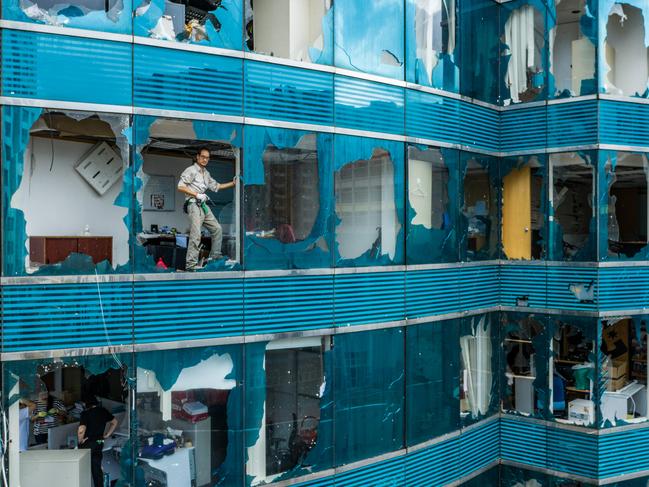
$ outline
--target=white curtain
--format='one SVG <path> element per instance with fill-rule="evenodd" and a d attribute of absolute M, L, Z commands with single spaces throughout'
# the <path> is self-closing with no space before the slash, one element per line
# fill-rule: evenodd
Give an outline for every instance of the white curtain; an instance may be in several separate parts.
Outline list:
<path fill-rule="evenodd" d="M 535 33 L 534 10 L 532 6 L 527 5 L 511 12 L 505 26 L 505 42 L 509 46 L 511 57 L 508 65 L 506 81 L 510 89 L 510 95 L 513 102 L 516 103 L 520 101 L 519 94 L 527 90 L 527 78 L 526 74 L 528 68 L 533 68 L 535 64 Z"/>
<path fill-rule="evenodd" d="M 492 349 L 490 333 L 491 324 L 486 322 L 486 317 L 482 316 L 474 326 L 474 334 L 461 337 L 460 341 L 464 370 L 464 386 L 466 393 L 466 398 L 473 417 L 487 414 L 491 398 L 492 382 Z"/>

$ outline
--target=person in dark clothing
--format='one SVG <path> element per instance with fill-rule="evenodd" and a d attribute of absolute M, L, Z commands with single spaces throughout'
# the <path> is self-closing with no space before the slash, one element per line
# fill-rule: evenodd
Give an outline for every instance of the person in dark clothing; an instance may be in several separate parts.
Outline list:
<path fill-rule="evenodd" d="M 102 469 L 103 449 L 104 440 L 110 437 L 117 426 L 117 419 L 103 407 L 99 405 L 96 397 L 91 397 L 86 402 L 87 409 L 81 415 L 78 430 L 78 439 L 80 448 L 91 449 L 91 470 L 94 487 L 103 487 L 103 473 Z"/>

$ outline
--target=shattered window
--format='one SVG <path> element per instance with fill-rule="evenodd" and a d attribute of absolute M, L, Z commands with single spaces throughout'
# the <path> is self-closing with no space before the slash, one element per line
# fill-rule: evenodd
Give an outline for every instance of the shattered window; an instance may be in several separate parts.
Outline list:
<path fill-rule="evenodd" d="M 504 23 L 503 41 L 506 46 L 505 53 L 506 66 L 505 77 L 505 85 L 509 92 L 503 96 L 505 100 L 509 99 L 510 103 L 528 102 L 544 98 L 546 91 L 546 68 L 547 62 L 545 48 L 545 9 L 541 12 L 530 3 L 512 2 L 503 5 L 502 15 L 505 17 L 500 20 Z"/>
<path fill-rule="evenodd" d="M 298 61 L 325 64 L 333 64 L 333 0 L 246 0 L 246 47 L 251 51 L 266 55 Z"/>
<path fill-rule="evenodd" d="M 201 44 L 216 47 L 241 50 L 242 45 L 243 7 L 241 0 L 134 0 L 134 10 L 133 29 L 135 35 L 161 40 Z"/>
<path fill-rule="evenodd" d="M 604 64 L 601 68 L 601 82 L 603 86 L 604 92 L 618 95 L 635 96 L 646 96 L 649 77 L 649 33 L 646 26 L 649 19 L 649 9 L 646 5 L 642 7 L 633 6 L 628 3 L 606 2 L 611 8 L 606 12 L 608 16 L 603 24 L 606 28 L 600 59 Z"/>
<path fill-rule="evenodd" d="M 146 485 L 154 485 L 164 472 L 168 478 L 184 479 L 177 485 L 234 485 L 242 476 L 241 432 L 242 428 L 242 367 L 241 346 L 226 346 L 220 347 L 181 349 L 137 353 L 137 391 L 135 403 L 137 415 L 137 430 L 139 441 L 135 448 L 137 478 L 143 478 Z"/>
<path fill-rule="evenodd" d="M 72 356 L 59 359 L 26 360 L 3 363 L 4 380 L 3 409 L 7 421 L 8 449 L 3 449 L 7 456 L 11 485 L 29 482 L 31 470 L 44 468 L 44 462 L 55 455 L 62 460 L 56 466 L 56 472 L 47 471 L 49 475 L 72 479 L 77 478 L 87 485 L 92 485 L 92 478 L 103 479 L 101 471 L 79 468 L 83 461 L 90 467 L 90 449 L 95 447 L 99 439 L 96 435 L 110 434 L 103 441 L 102 470 L 111 483 L 116 482 L 120 485 L 131 485 L 131 448 L 132 442 L 130 428 L 130 387 L 132 368 L 132 355 Z M 87 428 L 80 431 L 80 425 L 90 416 L 102 418 L 97 425 L 100 432 L 95 432 Z"/>
<path fill-rule="evenodd" d="M 330 224 L 333 189 L 330 168 L 332 135 L 261 127 L 246 128 L 246 153 L 244 198 L 245 256 L 247 269 L 278 269 L 331 267 L 331 228 Z"/>
<path fill-rule="evenodd" d="M 224 270 L 236 268 L 240 260 L 239 217 L 239 185 L 240 127 L 235 125 L 138 116 L 136 126 L 137 147 L 136 158 L 138 171 L 136 175 L 141 183 L 137 198 L 141 221 L 138 222 L 136 254 L 138 269 L 157 272 L 187 270 Z M 191 194 L 181 191 L 181 185 L 190 190 Z"/>
<path fill-rule="evenodd" d="M 586 0 L 554 0 L 554 9 L 550 9 L 548 21 L 550 29 L 550 73 L 553 77 L 554 87 L 549 95 L 559 97 L 587 95 L 597 92 L 595 77 L 596 67 L 596 21 L 594 16 L 597 12 L 591 12 Z"/>
<path fill-rule="evenodd" d="M 492 327 L 491 316 L 487 314 L 472 317 L 463 321 L 461 329 L 460 344 L 461 373 L 459 378 L 460 390 L 460 412 L 464 424 L 470 423 L 496 412 L 497 394 L 497 383 L 494 379 L 498 362 L 498 353 L 494 341 L 498 334 Z"/>
<path fill-rule="evenodd" d="M 456 61 L 457 32 L 456 11 L 456 0 L 407 0 L 406 5 L 406 16 L 407 80 L 423 85 L 430 86 L 451 91 L 457 91 L 459 87 L 459 68 Z"/>
<path fill-rule="evenodd" d="M 462 187 L 460 194 L 461 220 L 463 224 L 461 231 L 461 252 L 462 258 L 468 261 L 483 260 L 497 258 L 498 246 L 498 168 L 497 159 L 485 156 L 480 156 L 468 153 L 461 153 L 461 164 L 460 175 Z"/>
<path fill-rule="evenodd" d="M 649 166 L 646 154 L 618 152 L 609 154 L 605 164 L 606 178 L 608 185 L 604 193 L 607 197 L 604 202 L 608 211 L 608 256 L 620 258 L 641 258 L 645 255 L 647 244 L 647 181 L 649 177 Z"/>
<path fill-rule="evenodd" d="M 5 168 L 4 191 L 5 196 L 4 235 L 5 248 L 4 263 L 5 275 L 45 274 L 85 274 L 123 272 L 129 272 L 129 231 L 132 182 L 127 171 L 129 163 L 129 145 L 125 134 L 129 124 L 129 116 L 96 113 L 16 108 L 4 107 L 4 134 L 14 134 L 15 138 L 5 137 Z M 15 141 L 21 141 L 19 146 L 11 146 Z"/>
<path fill-rule="evenodd" d="M 409 214 L 408 223 L 407 248 L 408 264 L 457 261 L 456 229 L 457 207 L 457 173 L 458 155 L 457 151 L 448 149 L 426 148 L 421 149 L 411 145 L 408 149 L 408 208 Z"/>
<path fill-rule="evenodd" d="M 505 315 L 503 345 L 505 376 L 502 392 L 502 407 L 504 411 L 513 412 L 529 416 L 537 414 L 538 410 L 542 408 L 541 397 L 538 393 L 539 388 L 545 390 L 547 382 L 544 377 L 547 373 L 547 367 L 543 362 L 543 358 L 547 362 L 549 343 L 542 338 L 543 326 L 534 316 L 526 316 L 522 318 L 507 320 L 509 315 Z"/>
<path fill-rule="evenodd" d="M 335 364 L 334 384 L 335 390 L 335 444 L 336 464 L 340 466 L 401 449 L 404 445 L 404 332 L 401 327 L 337 335 L 334 344 Z"/>
<path fill-rule="evenodd" d="M 545 197 L 544 167 L 538 156 L 522 156 L 517 158 L 507 158 L 503 159 L 504 176 L 502 180 L 502 246 L 506 259 L 521 259 L 526 260 L 542 258 L 544 249 Z"/>
<path fill-rule="evenodd" d="M 403 262 L 403 235 L 402 226 L 403 196 L 403 149 L 401 145 L 387 142 L 336 137 L 336 148 L 341 147 L 342 154 L 336 150 L 338 162 L 345 161 L 335 173 L 336 214 L 338 218 L 336 230 L 336 240 L 338 256 L 337 266 L 349 265 L 356 266 L 398 263 Z M 348 157 L 359 153 L 355 146 L 357 141 L 368 149 L 373 146 L 371 150 L 365 152 L 369 158 L 350 161 Z M 383 147 L 392 147 L 394 150 L 387 150 Z"/>
<path fill-rule="evenodd" d="M 591 261 L 595 260 L 596 252 L 596 226 L 594 198 L 595 194 L 595 183 L 593 159 L 594 155 L 590 154 L 573 152 L 550 155 L 551 176 L 552 180 L 551 205 L 553 217 L 550 226 L 551 260 L 570 260 Z"/>
<path fill-rule="evenodd" d="M 368 2 L 364 0 L 335 0 L 334 19 L 334 35 L 335 41 L 334 58 L 336 67 L 403 80 L 404 76 L 404 37 L 405 25 L 404 4 L 403 0 L 383 0 L 379 2 Z"/>
<path fill-rule="evenodd" d="M 556 420 L 560 422 L 588 426 L 595 423 L 594 397 L 594 384 L 596 372 L 595 358 L 593 353 L 594 347 L 594 331 L 589 333 L 585 330 L 594 326 L 593 320 L 584 321 L 584 324 L 570 323 L 577 318 L 568 321 L 560 320 L 555 320 L 553 325 L 552 344 L 552 356 L 550 362 L 550 373 L 552 378 L 549 410 Z"/>
<path fill-rule="evenodd" d="M 454 321 L 441 321 L 433 323 L 411 326 L 406 329 L 406 431 L 407 446 L 411 446 L 459 429 L 459 398 L 456 392 L 459 379 L 459 324 Z"/>
<path fill-rule="evenodd" d="M 502 82 L 499 73 L 501 35 L 499 21 L 502 6 L 491 0 L 472 0 L 459 2 L 460 13 L 459 18 L 459 31 L 461 38 L 459 43 L 461 68 L 460 93 L 466 96 L 488 102 L 497 103 L 499 99 L 499 87 Z"/>
<path fill-rule="evenodd" d="M 605 388 L 600 399 L 600 404 L 602 419 L 602 426 L 613 426 L 625 423 L 646 421 L 647 415 L 647 401 L 648 397 L 647 386 L 647 321 L 639 317 L 608 320 L 602 322 L 602 336 L 601 351 L 604 357 L 601 372 Z"/>
<path fill-rule="evenodd" d="M 308 338 L 285 339 L 272 341 L 267 344 L 263 356 L 264 369 L 258 372 L 263 374 L 258 385 L 252 392 L 264 405 L 257 439 L 248 449 L 247 473 L 251 478 L 251 485 L 261 485 L 331 467 L 333 463 L 332 430 L 328 394 L 328 363 L 331 346 L 329 337 L 312 337 Z M 256 416 L 247 413 L 251 420 L 257 420 Z"/>
<path fill-rule="evenodd" d="M 27 22 L 56 26 L 68 27 L 115 33 L 131 34 L 131 18 L 132 4 L 130 0 L 86 0 L 82 2 L 76 1 L 69 2 L 56 0 L 10 0 L 2 3 L 2 19 Z"/>

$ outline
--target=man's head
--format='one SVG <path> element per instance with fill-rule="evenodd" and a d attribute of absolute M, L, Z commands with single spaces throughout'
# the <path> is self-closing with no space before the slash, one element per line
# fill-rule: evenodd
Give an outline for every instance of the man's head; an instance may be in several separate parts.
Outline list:
<path fill-rule="evenodd" d="M 90 395 L 86 398 L 85 403 L 88 408 L 89 408 L 97 406 L 99 403 L 97 398 L 93 395 Z"/>
<path fill-rule="evenodd" d="M 200 166 L 205 167 L 206 167 L 209 162 L 210 156 L 210 152 L 209 148 L 205 147 L 201 147 L 197 152 L 196 157 L 196 161 Z"/>

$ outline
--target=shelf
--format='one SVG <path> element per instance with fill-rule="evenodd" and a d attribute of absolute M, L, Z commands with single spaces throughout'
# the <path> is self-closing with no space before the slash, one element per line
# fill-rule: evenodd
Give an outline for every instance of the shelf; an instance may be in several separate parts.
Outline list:
<path fill-rule="evenodd" d="M 517 339 L 505 338 L 504 341 L 507 342 L 522 343 L 531 344 L 532 342 L 531 340 Z"/>

